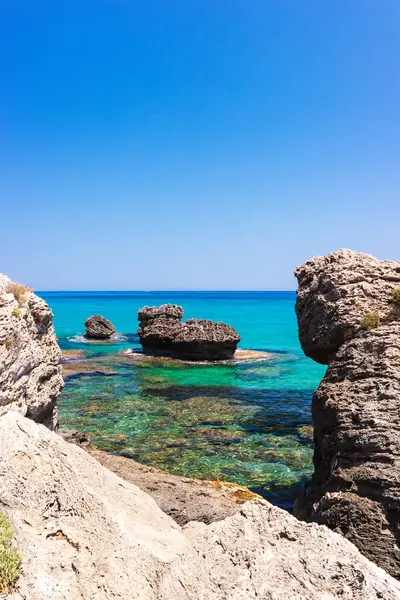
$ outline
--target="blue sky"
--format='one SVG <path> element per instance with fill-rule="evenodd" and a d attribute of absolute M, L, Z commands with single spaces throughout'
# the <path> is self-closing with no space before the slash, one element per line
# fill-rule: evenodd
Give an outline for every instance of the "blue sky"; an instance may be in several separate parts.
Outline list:
<path fill-rule="evenodd" d="M 3 0 L 0 5 L 0 184 L 1 202 L 0 271 L 37 289 L 294 289 L 293 268 L 307 258 L 345 247 L 400 261 L 400 3 L 396 0 L 312 0 L 201 0 L 195 1 L 71 0 L 67 2 Z"/>

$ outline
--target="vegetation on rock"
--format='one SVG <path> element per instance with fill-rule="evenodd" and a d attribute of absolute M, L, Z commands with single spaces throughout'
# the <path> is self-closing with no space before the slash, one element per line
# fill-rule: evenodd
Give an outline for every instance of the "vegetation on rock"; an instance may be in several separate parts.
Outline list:
<path fill-rule="evenodd" d="M 15 306 L 12 311 L 12 316 L 19 318 L 21 316 L 21 312 L 20 308 Z"/>
<path fill-rule="evenodd" d="M 8 518 L 4 514 L 0 512 L 0 594 L 8 594 L 15 584 L 20 573 L 20 568 L 21 558 L 17 551 L 13 547 L 11 542 L 12 538 L 12 532 Z"/>
<path fill-rule="evenodd" d="M 7 292 L 12 293 L 20 306 L 22 306 L 26 304 L 29 294 L 33 291 L 32 288 L 26 285 L 20 284 L 16 282 L 10 282 L 7 287 Z"/>
<path fill-rule="evenodd" d="M 379 313 L 375 312 L 371 312 L 365 314 L 361 322 L 361 325 L 365 328 L 369 330 L 373 329 L 379 326 L 380 321 L 380 317 Z"/>
<path fill-rule="evenodd" d="M 391 299 L 391 303 L 393 303 L 399 305 L 400 305 L 400 287 L 394 290 Z"/>

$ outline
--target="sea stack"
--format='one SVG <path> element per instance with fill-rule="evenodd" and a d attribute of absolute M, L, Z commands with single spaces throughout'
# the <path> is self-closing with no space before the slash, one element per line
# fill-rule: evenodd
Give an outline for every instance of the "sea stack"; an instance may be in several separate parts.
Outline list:
<path fill-rule="evenodd" d="M 341 250 L 322 257 L 311 259 L 295 270 L 298 283 L 296 310 L 299 328 L 299 336 L 304 352 L 313 359 L 328 366 L 327 372 L 312 400 L 312 410 L 314 425 L 314 475 L 304 497 L 297 501 L 295 512 L 300 517 L 323 524 L 346 536 L 370 559 L 396 577 L 400 578 L 400 292 L 400 263 L 346 250 Z"/>
<path fill-rule="evenodd" d="M 159 306 L 145 307 L 138 312 L 139 327 L 138 332 L 144 353 L 186 360 L 201 361 L 215 361 L 232 359 L 236 350 L 240 337 L 234 328 L 224 323 L 201 319 L 190 319 L 185 322 L 181 321 L 184 312 L 182 307 L 170 304 Z"/>
<path fill-rule="evenodd" d="M 114 334 L 116 330 L 113 324 L 107 319 L 100 315 L 93 315 L 87 319 L 85 323 L 86 333 L 86 337 L 90 339 L 96 339 L 103 340 L 108 339 Z"/>

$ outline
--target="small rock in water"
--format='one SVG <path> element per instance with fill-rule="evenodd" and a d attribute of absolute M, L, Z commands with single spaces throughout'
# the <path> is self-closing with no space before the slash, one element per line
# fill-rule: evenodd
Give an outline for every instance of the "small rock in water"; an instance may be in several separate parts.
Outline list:
<path fill-rule="evenodd" d="M 108 320 L 102 316 L 98 315 L 93 315 L 87 319 L 85 323 L 86 333 L 86 338 L 99 339 L 108 339 L 114 334 L 116 330 L 113 324 Z"/>

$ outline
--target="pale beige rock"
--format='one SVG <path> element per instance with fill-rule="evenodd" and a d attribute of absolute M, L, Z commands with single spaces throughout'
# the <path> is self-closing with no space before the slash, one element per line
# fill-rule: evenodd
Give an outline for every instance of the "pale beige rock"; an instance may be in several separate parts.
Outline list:
<path fill-rule="evenodd" d="M 302 523 L 284 511 L 264 501 L 253 501 L 245 504 L 240 513 L 208 526 L 196 523 L 189 524 L 184 530 L 192 544 L 174 561 L 166 572 L 160 587 L 162 600 L 182 599 L 205 600 L 331 600 L 338 598 L 345 600 L 370 600 L 380 598 L 387 600 L 398 600 L 400 596 L 400 585 L 382 570 L 363 557 L 351 543 L 321 526 Z"/>
<path fill-rule="evenodd" d="M 46 424 L 51 429 L 57 428 L 57 414 L 56 399 L 63 385 L 60 367 L 60 351 L 52 324 L 52 313 L 47 304 L 33 293 L 28 291 L 19 302 L 14 294 L 7 291 L 11 281 L 4 275 L 0 275 L 0 415 L 11 409 L 17 411 L 38 422 Z"/>
<path fill-rule="evenodd" d="M 261 600 L 330 600 L 338 597 L 344 600 L 400 600 L 400 584 L 360 554 L 352 544 L 324 527 L 306 524 L 264 501 L 254 501 L 244 504 L 240 513 L 211 525 L 192 522 L 182 529 L 163 513 L 152 499 L 134 485 L 124 481 L 103 467 L 80 448 L 66 442 L 58 435 L 11 411 L 0 419 L 0 509 L 9 516 L 15 535 L 15 542 L 23 559 L 23 572 L 9 600 Z"/>
<path fill-rule="evenodd" d="M 116 598 L 153 599 L 158 570 L 184 546 L 186 541 L 177 524 L 160 510 L 152 498 L 107 470 L 78 446 L 65 442 L 60 436 L 11 411 L 0 419 L 0 509 L 9 516 L 15 535 L 15 542 L 23 558 L 23 573 L 18 584 L 18 597 L 34 600 L 110 600 Z"/>

